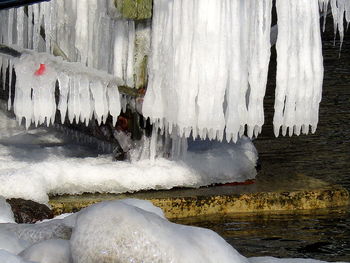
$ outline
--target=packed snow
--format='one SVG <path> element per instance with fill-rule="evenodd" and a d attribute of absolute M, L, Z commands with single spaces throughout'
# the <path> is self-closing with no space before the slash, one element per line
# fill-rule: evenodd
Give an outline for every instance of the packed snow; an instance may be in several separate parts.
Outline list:
<path fill-rule="evenodd" d="M 4 245 L 0 241 L 0 261 L 12 263 L 30 262 L 47 263 L 77 263 L 81 262 L 88 263 L 113 262 L 156 262 L 215 263 L 219 262 L 226 263 L 326 263 L 322 261 L 307 259 L 280 259 L 269 257 L 263 257 L 247 258 L 240 254 L 222 238 L 212 230 L 201 228 L 176 224 L 167 220 L 160 209 L 154 206 L 148 201 L 131 199 L 104 202 L 93 205 L 63 219 L 54 219 L 47 222 L 34 224 L 0 224 L 0 239 L 7 238 L 11 241 Z M 48 233 L 52 232 L 59 227 L 67 231 L 58 233 L 54 236 L 42 235 L 44 230 Z M 32 236 L 41 237 L 33 242 Z M 27 228 L 28 232 L 20 231 Z"/>
<path fill-rule="evenodd" d="M 17 125 L 15 120 L 8 118 L 5 113 L 0 111 L 0 195 L 10 198 L 15 197 L 30 199 L 43 203 L 48 203 L 48 194 L 78 194 L 86 192 L 114 193 L 131 192 L 150 189 L 169 189 L 177 186 L 190 187 L 198 187 L 216 183 L 239 182 L 254 178 L 256 174 L 255 166 L 257 159 L 257 152 L 251 141 L 245 137 L 235 144 L 212 142 L 190 142 L 188 152 L 185 159 L 172 160 L 166 159 L 160 156 L 150 160 L 149 155 L 140 159 L 141 154 L 135 149 L 132 155 L 136 157 L 128 162 L 113 162 L 110 155 L 98 155 L 96 149 L 74 142 L 71 137 L 58 132 L 53 132 L 45 128 L 30 129 L 26 130 Z M 149 152 L 149 144 L 140 145 L 141 150 Z"/>

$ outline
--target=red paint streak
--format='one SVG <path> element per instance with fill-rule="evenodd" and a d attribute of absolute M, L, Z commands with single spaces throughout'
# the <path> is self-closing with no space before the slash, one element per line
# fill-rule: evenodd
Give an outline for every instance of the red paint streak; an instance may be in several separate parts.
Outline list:
<path fill-rule="evenodd" d="M 219 186 L 232 186 L 243 185 L 247 185 L 254 184 L 255 182 L 255 180 L 247 180 L 243 182 L 236 182 L 221 184 L 216 184 Z"/>
<path fill-rule="evenodd" d="M 45 64 L 40 64 L 39 69 L 36 70 L 34 74 L 35 76 L 39 76 L 44 74 L 46 70 L 46 68 Z"/>

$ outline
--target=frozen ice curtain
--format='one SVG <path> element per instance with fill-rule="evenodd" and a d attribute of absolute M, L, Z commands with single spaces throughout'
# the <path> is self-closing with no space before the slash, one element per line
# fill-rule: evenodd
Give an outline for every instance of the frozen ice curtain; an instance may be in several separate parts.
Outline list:
<path fill-rule="evenodd" d="M 264 122 L 263 101 L 267 79 L 267 74 L 270 55 L 270 36 L 272 0 L 251 0 L 247 1 L 235 0 L 155 0 L 153 10 L 152 39 L 152 53 L 149 69 L 149 84 L 143 107 L 143 114 L 163 126 L 171 132 L 175 128 L 179 136 L 188 136 L 192 133 L 193 137 L 198 137 L 222 140 L 226 129 L 226 139 L 236 141 L 238 135 L 243 133 L 246 125 L 249 136 L 259 133 Z"/>
<path fill-rule="evenodd" d="M 277 53 L 277 75 L 275 99 L 275 105 L 274 126 L 275 134 L 277 137 L 282 126 L 282 134 L 286 135 L 288 129 L 289 135 L 302 133 L 308 134 L 310 126 L 313 133 L 316 129 L 318 121 L 318 110 L 321 99 L 323 76 L 323 66 L 322 47 L 320 31 L 319 6 L 317 0 L 277 0 L 276 5 L 278 20 L 278 37 L 276 45 Z"/>
<path fill-rule="evenodd" d="M 195 137 L 223 140 L 223 136 L 234 141 L 246 131 L 249 137 L 258 135 L 264 122 L 263 100 L 265 93 L 270 55 L 270 37 L 272 0 L 154 0 L 154 7 L 152 42 L 152 54 L 149 71 L 150 75 L 148 89 L 143 108 L 144 115 L 150 117 L 152 121 L 171 131 L 175 129 L 178 135 L 187 137 L 191 134 Z M 344 20 L 350 22 L 350 0 L 277 0 L 276 5 L 278 20 L 277 61 L 277 74 L 274 128 L 277 137 L 281 131 L 285 136 L 289 128 L 289 135 L 316 131 L 318 120 L 318 111 L 321 98 L 323 75 L 323 63 L 320 30 L 320 11 L 326 14 L 329 5 L 333 15 L 335 33 L 338 29 L 341 41 L 344 35 Z"/>

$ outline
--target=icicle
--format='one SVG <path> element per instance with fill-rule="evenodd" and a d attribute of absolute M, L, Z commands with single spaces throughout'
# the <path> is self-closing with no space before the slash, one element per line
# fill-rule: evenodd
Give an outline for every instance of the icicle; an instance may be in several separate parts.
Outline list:
<path fill-rule="evenodd" d="M 23 40 L 24 34 L 24 8 L 22 7 L 16 9 L 17 15 L 16 13 L 17 23 L 17 45 L 20 47 L 24 47 L 24 38 Z"/>
<path fill-rule="evenodd" d="M 4 91 L 6 88 L 6 83 L 7 73 L 7 69 L 9 62 L 10 61 L 6 58 L 3 58 L 2 67 L 2 77 L 3 83 L 2 83 Z"/>
<path fill-rule="evenodd" d="M 39 7 L 43 9 L 44 30 L 45 32 L 45 50 L 46 52 L 50 53 L 51 49 L 52 28 L 51 17 L 51 3 L 47 2 L 42 2 Z"/>
<path fill-rule="evenodd" d="M 118 89 L 117 85 L 113 85 L 110 87 L 108 87 L 107 92 L 108 104 L 109 108 L 109 112 L 113 118 L 113 125 L 115 126 L 117 121 L 117 117 L 119 116 L 121 110 L 121 106 L 120 101 Z"/>
<path fill-rule="evenodd" d="M 263 100 L 267 78 L 267 72 L 270 53 L 270 31 L 272 0 L 257 1 L 186 1 L 176 0 L 168 1 L 156 0 L 154 4 L 154 10 L 152 34 L 152 55 L 149 66 L 149 79 L 147 92 L 144 100 L 143 113 L 152 119 L 159 120 L 164 118 L 168 121 L 177 125 L 179 135 L 189 136 L 192 131 L 196 130 L 201 138 L 221 139 L 226 124 L 226 135 L 228 140 L 236 140 L 240 129 L 247 123 L 252 136 L 257 125 L 255 132 L 259 131 L 264 121 L 263 106 Z M 248 104 L 246 99 L 248 93 Z"/>
<path fill-rule="evenodd" d="M 27 34 L 28 39 L 28 43 L 27 48 L 32 49 L 33 47 L 33 7 L 32 5 L 28 5 L 28 36 Z"/>
<path fill-rule="evenodd" d="M 134 59 L 135 61 L 134 55 L 135 35 L 135 26 L 134 21 L 129 21 L 128 26 L 128 47 L 126 73 L 126 82 L 127 86 L 132 87 L 134 87 Z"/>
<path fill-rule="evenodd" d="M 89 79 L 85 76 L 83 75 L 82 74 L 78 80 L 79 82 L 79 91 L 80 111 L 80 122 L 84 123 L 85 122 L 86 127 L 92 115 L 92 109 L 93 109 L 92 105 L 89 104 L 91 103 L 90 96 L 91 96 L 90 92 L 89 83 Z"/>
<path fill-rule="evenodd" d="M 13 68 L 13 64 L 11 60 L 9 60 L 8 63 L 8 69 L 9 73 L 8 84 L 9 89 L 8 90 L 9 94 L 8 103 L 8 110 L 11 110 L 12 106 L 12 98 L 11 100 L 12 94 L 11 95 L 12 91 L 12 78 Z M 6 73 L 6 68 L 5 71 Z M 4 85 L 5 87 L 5 82 Z"/>
<path fill-rule="evenodd" d="M 300 133 L 294 127 L 303 127 L 302 132 L 308 130 L 307 126 L 311 125 L 313 130 L 317 127 L 318 117 L 318 109 L 321 98 L 323 72 L 321 42 L 319 23 L 318 0 L 298 0 L 286 2 L 281 0 L 276 1 L 278 19 L 279 33 L 276 45 L 277 53 L 277 84 L 275 98 L 275 106 L 274 125 L 275 135 L 278 136 L 279 129 L 282 125 L 282 135 L 286 135 L 288 127 L 290 136 L 294 130 L 296 134 Z"/>
<path fill-rule="evenodd" d="M 249 56 L 248 69 L 248 80 L 250 89 L 249 90 L 247 123 L 250 130 L 254 130 L 255 135 L 255 126 L 258 131 L 264 122 L 263 100 L 265 93 L 267 78 L 268 67 L 270 56 L 270 40 L 271 18 L 272 0 L 256 0 L 254 1 L 250 1 L 251 7 L 250 6 L 249 19 L 250 20 L 249 27 L 249 47 L 248 52 Z M 253 136 L 251 133 L 249 137 Z"/>
<path fill-rule="evenodd" d="M 158 129 L 157 125 L 153 125 L 152 133 L 151 137 L 150 146 L 150 160 L 153 161 L 155 160 L 156 154 L 157 145 L 158 133 Z"/>
<path fill-rule="evenodd" d="M 40 23 L 41 25 L 40 16 L 39 5 L 32 5 L 33 11 L 33 24 L 34 22 L 33 29 L 33 49 L 37 51 L 39 50 L 40 29 Z"/>
<path fill-rule="evenodd" d="M 88 26 L 89 18 L 88 20 L 89 1 L 87 0 L 79 0 L 81 1 L 77 1 L 77 18 L 75 26 L 76 26 L 75 41 L 75 45 L 76 47 L 79 52 L 80 58 L 79 62 L 80 60 L 85 66 L 87 63 L 87 53 L 89 49 L 89 45 L 88 47 L 89 42 L 88 38 L 89 34 L 88 30 Z"/>
<path fill-rule="evenodd" d="M 58 74 L 58 78 L 60 94 L 59 102 L 58 106 L 58 110 L 60 110 L 61 118 L 61 124 L 64 124 L 65 119 L 67 110 L 68 93 L 69 89 L 69 76 L 62 72 Z"/>
<path fill-rule="evenodd" d="M 8 9 L 8 36 L 7 40 L 8 42 L 6 43 L 10 45 L 13 44 L 13 33 L 14 17 L 14 9 L 10 9 L 9 11 Z"/>

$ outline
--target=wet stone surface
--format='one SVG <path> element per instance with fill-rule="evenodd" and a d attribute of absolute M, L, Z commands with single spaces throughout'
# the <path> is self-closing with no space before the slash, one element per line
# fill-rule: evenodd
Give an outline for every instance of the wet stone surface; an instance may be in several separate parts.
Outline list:
<path fill-rule="evenodd" d="M 9 199 L 5 200 L 11 205 L 12 210 L 14 214 L 15 222 L 18 223 L 34 223 L 38 221 L 41 221 L 45 219 L 50 219 L 54 217 L 53 213 L 46 205 L 40 204 L 30 200 L 26 200 L 18 198 L 11 198 L 13 199 Z"/>

